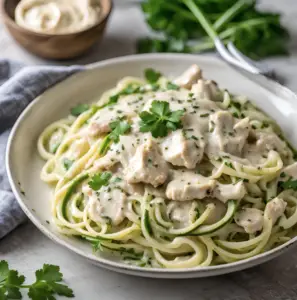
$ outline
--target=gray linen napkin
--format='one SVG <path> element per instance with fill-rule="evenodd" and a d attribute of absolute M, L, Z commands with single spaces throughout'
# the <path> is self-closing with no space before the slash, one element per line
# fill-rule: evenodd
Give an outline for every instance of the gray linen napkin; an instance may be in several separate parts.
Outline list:
<path fill-rule="evenodd" d="M 18 204 L 11 190 L 8 180 L 5 167 L 5 152 L 7 141 L 11 128 L 21 113 L 29 103 L 48 88 L 70 76 L 76 72 L 83 70 L 83 67 L 78 66 L 68 67 L 55 67 L 39 66 L 25 67 L 20 63 L 0 59 L 0 239 L 6 235 L 25 220 L 25 216 Z"/>

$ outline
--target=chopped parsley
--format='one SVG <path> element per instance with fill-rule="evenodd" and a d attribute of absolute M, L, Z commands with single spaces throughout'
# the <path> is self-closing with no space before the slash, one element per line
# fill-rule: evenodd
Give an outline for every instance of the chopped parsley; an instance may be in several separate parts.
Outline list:
<path fill-rule="evenodd" d="M 204 113 L 206 114 L 201 114 L 200 117 L 203 118 L 210 116 L 209 115 L 209 113 Z"/>
<path fill-rule="evenodd" d="M 110 134 L 109 133 L 109 138 L 115 142 L 116 144 L 117 142 L 118 144 L 120 135 L 124 135 L 126 133 L 130 131 L 131 127 L 131 125 L 124 121 L 118 120 L 109 124 L 109 125 L 112 130 Z"/>
<path fill-rule="evenodd" d="M 145 77 L 145 78 L 149 83 L 153 84 L 157 82 L 162 75 L 161 73 L 151 68 L 147 68 L 149 69 L 146 69 L 144 73 Z"/>
<path fill-rule="evenodd" d="M 53 144 L 50 148 L 50 152 L 54 154 L 56 153 L 60 145 L 60 143 L 57 143 Z"/>
<path fill-rule="evenodd" d="M 281 178 L 286 177 L 286 175 L 283 171 L 280 175 L 280 177 L 283 177 Z"/>
<path fill-rule="evenodd" d="M 297 191 L 297 180 L 293 180 L 289 179 L 289 180 L 283 182 L 279 182 L 279 186 L 283 189 L 285 190 L 289 189 L 293 189 L 293 190 Z"/>
<path fill-rule="evenodd" d="M 105 137 L 100 146 L 99 153 L 102 155 L 106 153 L 111 142 L 118 143 L 120 138 L 120 135 L 124 135 L 124 134 L 129 132 L 131 128 L 131 125 L 125 121 L 121 120 L 118 120 L 111 122 L 109 125 L 112 130 L 109 134 Z"/>
<path fill-rule="evenodd" d="M 170 130 L 174 131 L 182 127 L 181 117 L 183 116 L 184 112 L 183 110 L 171 111 L 170 112 L 169 103 L 164 101 L 156 101 L 155 99 L 152 103 L 150 110 L 141 112 L 139 116 L 140 116 L 141 120 L 140 125 L 140 132 L 151 132 L 153 137 L 157 138 L 158 137 L 166 137 L 169 131 Z"/>
<path fill-rule="evenodd" d="M 78 105 L 72 108 L 70 112 L 71 112 L 71 115 L 76 116 L 78 116 L 84 112 L 88 110 L 89 110 L 90 106 L 87 104 L 78 104 Z"/>
<path fill-rule="evenodd" d="M 224 164 L 228 167 L 234 169 L 235 169 L 232 163 L 230 162 L 226 162 L 225 160 Z"/>
<path fill-rule="evenodd" d="M 100 190 L 102 186 L 107 186 L 109 182 L 110 178 L 111 180 L 112 174 L 109 172 L 104 172 L 102 173 L 98 173 L 94 175 L 88 183 L 89 186 L 95 191 L 96 191 Z"/>
<path fill-rule="evenodd" d="M 123 180 L 119 177 L 116 177 L 113 181 L 113 183 L 117 183 L 122 181 Z"/>
<path fill-rule="evenodd" d="M 67 158 L 64 158 L 63 161 L 63 165 L 66 171 L 70 169 L 74 162 L 74 160 L 71 160 Z"/>
<path fill-rule="evenodd" d="M 168 82 L 166 87 L 167 87 L 168 90 L 178 90 L 181 88 L 179 86 L 171 82 Z"/>
<path fill-rule="evenodd" d="M 112 105 L 117 103 L 120 97 L 121 96 L 134 94 L 143 92 L 142 91 L 141 88 L 141 86 L 137 84 L 129 84 L 126 88 L 119 92 L 109 97 L 109 101 L 101 107 L 101 108 Z"/>

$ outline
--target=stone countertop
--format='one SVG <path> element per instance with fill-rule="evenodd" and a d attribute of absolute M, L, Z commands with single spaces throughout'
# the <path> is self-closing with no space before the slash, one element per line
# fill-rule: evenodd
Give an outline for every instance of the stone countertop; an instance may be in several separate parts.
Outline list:
<path fill-rule="evenodd" d="M 8 260 L 12 267 L 16 268 L 26 275 L 30 281 L 33 277 L 33 272 L 45 263 L 58 264 L 61 268 L 67 282 L 74 290 L 77 299 L 84 300 L 152 300 L 186 300 L 190 299 L 205 300 L 288 300 L 297 299 L 297 253 L 295 249 L 291 249 L 282 256 L 260 266 L 247 270 L 227 275 L 205 279 L 167 280 L 138 278 L 126 275 L 122 275 L 93 266 L 74 254 L 51 241 L 36 229 L 31 223 L 27 223 L 17 229 L 7 237 L 0 241 L 0 259 Z M 68 61 L 67 64 L 85 64 L 105 59 L 134 53 L 136 39 L 148 32 L 137 4 L 125 2 L 128 0 L 118 0 L 105 37 L 101 44 L 96 45 L 86 56 L 74 61 Z M 272 59 L 266 61 L 275 68 L 277 72 L 286 78 L 286 84 L 297 92 L 297 37 L 297 14 L 297 0 L 265 0 L 260 4 L 271 9 L 281 10 L 284 14 L 284 22 L 290 29 L 294 41 L 291 46 L 291 57 Z M 30 54 L 18 46 L 11 38 L 0 22 L 0 56 L 21 61 L 27 64 L 61 64 L 60 62 L 46 61 Z"/>

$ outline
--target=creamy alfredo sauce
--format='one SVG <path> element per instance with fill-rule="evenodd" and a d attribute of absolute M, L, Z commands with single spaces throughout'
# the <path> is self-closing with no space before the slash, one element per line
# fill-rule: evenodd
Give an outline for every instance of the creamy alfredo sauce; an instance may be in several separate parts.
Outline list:
<path fill-rule="evenodd" d="M 283 160 L 292 160 L 292 153 L 288 151 L 286 144 L 273 132 L 260 129 L 255 130 L 251 124 L 248 116 L 235 114 L 223 107 L 222 95 L 215 83 L 202 79 L 199 69 L 194 67 L 175 82 L 181 85 L 180 90 L 171 90 L 151 92 L 143 94 L 135 94 L 123 97 L 113 106 L 104 108 L 94 115 L 87 126 L 82 131 L 82 137 L 91 142 L 111 131 L 109 124 L 120 118 L 128 120 L 132 126 L 131 133 L 120 136 L 119 143 L 113 143 L 106 155 L 93 162 L 93 172 L 100 172 L 104 170 L 114 174 L 109 184 L 98 192 L 91 191 L 86 182 L 83 190 L 87 200 L 90 217 L 95 221 L 108 222 L 118 225 L 124 220 L 126 212 L 126 200 L 128 196 L 143 195 L 145 189 L 155 196 L 167 199 L 169 206 L 167 210 L 168 218 L 178 223 L 183 227 L 192 222 L 197 198 L 204 207 L 210 202 L 216 205 L 205 224 L 211 224 L 217 222 L 222 216 L 226 210 L 226 203 L 229 199 L 240 201 L 248 193 L 244 181 L 240 180 L 236 183 L 223 183 L 210 176 L 218 170 L 211 168 L 207 175 L 207 161 L 212 160 L 220 162 L 226 160 L 227 165 L 230 160 L 244 163 L 248 165 L 256 164 L 260 165 L 267 160 L 268 155 L 277 150 L 283 154 Z M 154 100 L 169 102 L 171 111 L 183 110 L 182 128 L 171 132 L 164 138 L 153 138 L 150 132 L 146 133 L 140 132 L 140 122 L 139 113 L 143 111 L 149 111 Z M 263 213 L 255 209 L 243 211 L 235 219 L 239 226 L 243 226 L 248 234 L 261 230 L 263 223 Z M 183 87 L 189 88 L 189 81 L 192 89 L 188 90 Z M 280 208 L 278 216 L 284 212 Z"/>
<path fill-rule="evenodd" d="M 100 8 L 98 0 L 21 0 L 17 6 L 15 12 L 15 20 L 17 24 L 23 27 L 37 32 L 49 34 L 66 34 L 80 31 L 92 26 L 98 22 L 100 15 Z"/>

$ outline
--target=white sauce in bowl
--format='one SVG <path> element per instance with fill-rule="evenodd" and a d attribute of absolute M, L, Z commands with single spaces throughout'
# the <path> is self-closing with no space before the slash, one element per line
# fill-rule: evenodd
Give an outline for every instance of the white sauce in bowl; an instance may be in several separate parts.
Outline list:
<path fill-rule="evenodd" d="M 65 34 L 78 32 L 86 29 L 94 25 L 99 21 L 100 15 L 100 5 L 98 0 L 21 0 L 17 6 L 15 12 L 15 20 L 18 25 L 22 27 L 36 32 L 48 34 Z"/>

